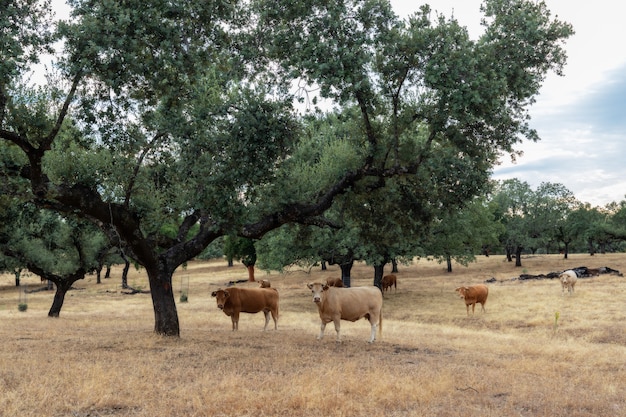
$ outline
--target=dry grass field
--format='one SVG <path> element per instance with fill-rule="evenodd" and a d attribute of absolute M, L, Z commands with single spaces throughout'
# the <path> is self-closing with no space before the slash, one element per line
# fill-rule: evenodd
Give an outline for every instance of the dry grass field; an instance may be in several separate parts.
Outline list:
<path fill-rule="evenodd" d="M 122 295 L 119 268 L 113 270 L 112 278 L 97 286 L 94 276 L 78 282 L 66 298 L 60 319 L 47 318 L 53 292 L 26 293 L 27 312 L 18 311 L 20 295 L 11 275 L 0 275 L 0 416 L 81 416 L 387 416 L 626 416 L 626 278 L 612 275 L 579 280 L 574 296 L 562 296 L 558 280 L 511 281 L 521 273 L 538 274 L 580 266 L 595 267 L 606 266 L 626 272 L 626 254 L 590 255 L 581 254 L 564 261 L 558 254 L 523 257 L 523 268 L 516 268 L 501 256 L 483 257 L 466 268 L 457 264 L 449 275 L 442 264 L 422 259 L 409 266 L 400 266 L 397 291 L 385 295 L 382 339 L 368 345 L 369 325 L 366 321 L 342 322 L 343 343 L 336 344 L 333 324 L 328 324 L 324 340 L 316 341 L 320 320 L 305 283 L 339 274 L 338 268 L 267 274 L 257 270 L 257 279 L 268 278 L 281 294 L 279 329 L 263 332 L 263 314 L 242 314 L 238 332 L 231 331 L 231 319 L 218 310 L 209 293 L 231 280 L 247 278 L 245 267 L 226 268 L 224 261 L 193 263 L 178 271 L 174 279 L 177 301 L 181 289 L 188 291 L 188 302 L 178 304 L 181 338 L 160 337 L 153 333 L 153 308 L 148 294 Z M 497 280 L 491 287 L 486 312 L 467 317 L 464 304 L 453 291 L 456 286 L 481 282 L 494 276 Z M 353 285 L 372 285 L 374 268 L 358 264 L 353 270 Z M 129 285 L 147 288 L 146 272 L 131 270 Z M 34 276 L 22 280 L 32 289 L 42 286 Z"/>

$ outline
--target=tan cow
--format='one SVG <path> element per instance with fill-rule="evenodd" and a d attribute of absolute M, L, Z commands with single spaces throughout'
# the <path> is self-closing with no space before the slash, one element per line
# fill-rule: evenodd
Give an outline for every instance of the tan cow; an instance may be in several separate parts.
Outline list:
<path fill-rule="evenodd" d="M 332 277 L 328 277 L 326 280 L 326 284 L 329 286 L 340 287 L 344 287 L 343 282 L 341 278 Z"/>
<path fill-rule="evenodd" d="M 321 321 L 321 325 L 320 332 L 317 338 L 320 340 L 323 338 L 326 324 L 333 321 L 337 335 L 337 342 L 341 342 L 340 327 L 341 320 L 345 320 L 354 322 L 361 318 L 365 317 L 369 320 L 371 327 L 371 332 L 369 342 L 372 343 L 376 338 L 376 330 L 378 326 L 379 336 L 382 334 L 382 309 L 383 299 L 381 291 L 376 287 L 361 287 L 343 288 L 331 287 L 322 283 L 317 282 L 307 284 L 308 288 L 312 291 L 314 301 L 318 308 Z"/>
<path fill-rule="evenodd" d="M 279 313 L 279 298 L 278 291 L 273 288 L 241 288 L 234 287 L 215 291 L 211 295 L 216 298 L 218 308 L 222 310 L 226 315 L 231 317 L 233 331 L 238 330 L 239 312 L 250 313 L 257 313 L 263 310 L 265 317 L 265 325 L 263 330 L 266 331 L 270 318 L 270 312 L 274 321 L 275 329 L 277 329 L 277 324 Z"/>
<path fill-rule="evenodd" d="M 271 288 L 271 284 L 269 280 L 268 280 L 263 279 L 259 281 L 260 283 L 260 288 Z"/>
<path fill-rule="evenodd" d="M 472 305 L 472 314 L 474 314 L 475 304 L 480 302 L 483 312 L 486 311 L 484 306 L 486 305 L 489 290 L 487 286 L 482 284 L 475 284 L 477 285 L 459 287 L 454 290 L 458 292 L 461 299 L 464 299 L 466 306 L 467 314 L 469 317 L 469 306 Z"/>
<path fill-rule="evenodd" d="M 397 292 L 397 279 L 396 275 L 392 274 L 387 275 L 383 276 L 381 283 L 382 288 L 383 292 L 387 291 L 389 289 L 393 286 L 394 286 L 394 291 Z"/>
<path fill-rule="evenodd" d="M 577 275 L 575 271 L 571 270 L 566 270 L 559 275 L 559 279 L 561 283 L 562 287 L 562 294 L 563 296 L 566 288 L 567 288 L 568 294 L 571 295 L 574 293 L 574 288 L 577 281 Z"/>

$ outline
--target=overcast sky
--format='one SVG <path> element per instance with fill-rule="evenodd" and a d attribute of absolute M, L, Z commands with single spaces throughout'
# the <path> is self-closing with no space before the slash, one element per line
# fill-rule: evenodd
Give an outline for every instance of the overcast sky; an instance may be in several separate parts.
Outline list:
<path fill-rule="evenodd" d="M 494 179 L 516 178 L 528 182 L 534 190 L 541 182 L 560 183 L 572 191 L 579 200 L 597 206 L 625 199 L 626 191 L 626 73 L 626 48 L 621 44 L 626 38 L 626 26 L 619 0 L 598 0 L 583 4 L 570 0 L 544 0 L 553 15 L 572 24 L 576 32 L 567 42 L 568 62 L 564 70 L 564 77 L 549 74 L 531 112 L 531 126 L 537 130 L 542 140 L 537 143 L 525 142 L 516 148 L 524 153 L 513 165 L 507 156 L 494 171 Z M 405 17 L 417 10 L 422 3 L 429 3 L 432 9 L 448 17 L 452 15 L 469 30 L 471 36 L 476 39 L 481 33 L 480 0 L 390 0 L 398 15 Z M 67 15 L 68 9 L 63 0 L 53 0 L 58 16 Z"/>
<path fill-rule="evenodd" d="M 582 3 L 570 0 L 544 0 L 553 17 L 572 24 L 576 33 L 566 43 L 568 59 L 563 78 L 552 74 L 548 77 L 531 111 L 531 126 L 537 130 L 542 140 L 537 143 L 525 142 L 516 148 L 525 153 L 514 165 L 506 158 L 494 172 L 495 179 L 517 178 L 530 184 L 534 189 L 542 182 L 562 183 L 581 201 L 597 206 L 625 199 L 626 191 L 626 81 L 626 48 L 622 43 L 626 38 L 626 26 L 619 2 L 614 0 L 597 0 L 590 3 Z M 448 17 L 452 15 L 469 30 L 474 39 L 481 33 L 480 20 L 480 0 L 431 0 L 426 2 L 435 10 Z M 398 15 L 405 16 L 414 12 L 423 1 L 405 0 L 391 0 Z"/>

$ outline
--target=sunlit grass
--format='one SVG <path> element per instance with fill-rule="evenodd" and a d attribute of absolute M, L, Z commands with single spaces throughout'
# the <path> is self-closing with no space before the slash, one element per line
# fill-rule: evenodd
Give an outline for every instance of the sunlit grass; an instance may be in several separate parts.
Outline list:
<path fill-rule="evenodd" d="M 323 279 L 339 270 L 305 272 L 296 270 L 282 274 L 257 272 L 258 278 L 270 279 L 281 295 L 279 330 L 263 332 L 263 315 L 241 315 L 239 332 L 232 332 L 230 319 L 217 309 L 210 292 L 232 280 L 245 279 L 248 272 L 241 266 L 227 268 L 224 262 L 192 263 L 177 272 L 173 282 L 177 301 L 184 290 L 189 301 L 177 304 L 181 327 L 181 339 L 157 336 L 152 332 L 154 315 L 149 294 L 122 295 L 118 268 L 98 286 L 93 276 L 75 284 L 76 289 L 69 292 L 59 319 L 46 318 L 53 292 L 28 293 L 28 311 L 18 311 L 20 297 L 12 275 L 0 276 L 0 311 L 2 346 L 0 363 L 0 416 L 491 416 L 626 416 L 626 278 L 606 275 L 578 281 L 574 296 L 562 296 L 558 280 L 512 281 L 522 271 L 496 255 L 466 267 L 456 265 L 449 275 L 441 264 L 419 260 L 410 267 L 400 266 L 397 294 L 387 293 L 383 303 L 383 339 L 368 345 L 369 325 L 366 321 L 342 322 L 343 344 L 334 343 L 334 327 L 329 323 L 324 341 L 316 341 L 320 321 L 305 282 Z M 566 261 L 557 255 L 523 258 L 526 273 L 537 274 L 584 265 L 626 270 L 626 254 L 612 255 L 575 255 Z M 499 281 L 491 285 L 486 310 L 467 317 L 464 303 L 454 291 L 457 286 L 482 282 L 494 276 Z M 372 285 L 374 268 L 359 264 L 353 269 L 353 285 Z M 145 272 L 132 270 L 129 284 L 148 288 Z M 41 285 L 35 276 L 24 280 L 31 290 Z"/>

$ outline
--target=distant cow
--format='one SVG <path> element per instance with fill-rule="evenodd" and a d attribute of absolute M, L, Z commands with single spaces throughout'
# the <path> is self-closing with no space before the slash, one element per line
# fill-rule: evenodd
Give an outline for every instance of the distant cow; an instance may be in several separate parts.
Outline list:
<path fill-rule="evenodd" d="M 266 331 L 270 318 L 270 312 L 274 321 L 275 329 L 277 329 L 277 324 L 279 313 L 279 296 L 277 290 L 272 288 L 235 288 L 219 289 L 211 294 L 217 300 L 217 307 L 223 311 L 226 315 L 231 317 L 232 323 L 232 330 L 238 330 L 239 312 L 250 313 L 257 313 L 263 310 L 265 317 L 265 325 L 263 330 Z"/>
<path fill-rule="evenodd" d="M 332 277 L 328 277 L 326 280 L 326 284 L 329 286 L 340 287 L 344 287 L 343 282 L 341 278 Z"/>
<path fill-rule="evenodd" d="M 389 289 L 393 286 L 396 293 L 397 291 L 397 280 L 396 275 L 390 274 L 391 275 L 387 275 L 383 276 L 381 283 L 383 292 L 388 290 Z"/>
<path fill-rule="evenodd" d="M 559 279 L 561 283 L 562 287 L 562 294 L 563 296 L 565 291 L 566 287 L 569 295 L 574 294 L 574 287 L 576 283 L 577 279 L 577 275 L 575 271 L 571 270 L 567 270 L 559 275 Z"/>
<path fill-rule="evenodd" d="M 341 320 L 346 320 L 354 322 L 363 317 L 367 318 L 371 325 L 371 332 L 369 342 L 372 343 L 376 338 L 376 332 L 377 326 L 379 331 L 379 337 L 382 333 L 382 306 L 383 300 L 381 291 L 376 287 L 361 287 L 343 288 L 331 287 L 326 284 L 320 283 L 311 283 L 307 284 L 313 295 L 313 300 L 317 305 L 321 321 L 321 325 L 320 332 L 317 338 L 321 340 L 323 337 L 326 324 L 333 321 L 337 335 L 337 342 L 341 342 L 340 329 L 340 324 Z"/>
<path fill-rule="evenodd" d="M 467 314 L 469 317 L 469 306 L 472 305 L 472 313 L 473 315 L 476 303 L 481 303 L 482 311 L 485 312 L 485 305 L 487 301 L 488 293 L 489 291 L 487 286 L 482 284 L 477 284 L 473 286 L 467 286 L 459 287 L 454 290 L 458 292 L 461 299 L 464 299 L 466 306 Z"/>
<path fill-rule="evenodd" d="M 260 283 L 260 288 L 271 288 L 271 284 L 269 280 L 266 280 L 264 279 L 259 281 Z"/>

